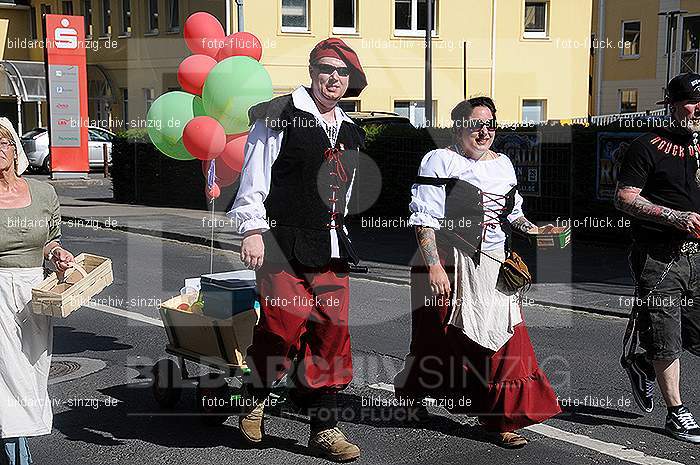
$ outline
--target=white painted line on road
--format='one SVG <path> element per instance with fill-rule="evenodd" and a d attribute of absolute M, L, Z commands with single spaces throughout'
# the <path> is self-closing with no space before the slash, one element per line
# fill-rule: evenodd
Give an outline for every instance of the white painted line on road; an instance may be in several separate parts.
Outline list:
<path fill-rule="evenodd" d="M 163 327 L 162 320 L 149 317 L 142 314 L 121 309 L 97 303 L 89 303 L 83 306 L 105 313 L 127 318 L 133 320 L 157 326 Z"/>
<path fill-rule="evenodd" d="M 567 442 L 578 446 L 586 448 L 626 461 L 642 465 L 684 465 L 682 463 L 648 455 L 640 451 L 616 444 L 602 441 L 583 435 L 572 433 L 555 428 L 545 424 L 537 424 L 526 427 L 526 429 L 559 441 Z"/>
<path fill-rule="evenodd" d="M 565 442 L 622 460 L 641 465 L 686 465 L 681 463 L 649 455 L 637 450 L 628 448 L 614 443 L 610 443 L 591 438 L 583 435 L 572 433 L 544 424 L 537 424 L 523 428 L 553 439 Z M 394 393 L 394 385 L 385 383 L 375 383 L 367 386 L 373 389 L 382 390 Z"/>

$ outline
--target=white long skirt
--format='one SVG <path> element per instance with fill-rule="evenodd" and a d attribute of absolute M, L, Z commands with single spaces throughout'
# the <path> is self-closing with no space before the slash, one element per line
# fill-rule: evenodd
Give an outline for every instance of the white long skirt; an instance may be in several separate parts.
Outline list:
<path fill-rule="evenodd" d="M 9 438 L 50 434 L 52 427 L 52 411 L 47 387 L 51 361 L 53 330 L 52 322 L 50 317 L 34 314 L 31 309 L 31 290 L 43 280 L 43 268 L 0 268 L 0 438 Z"/>

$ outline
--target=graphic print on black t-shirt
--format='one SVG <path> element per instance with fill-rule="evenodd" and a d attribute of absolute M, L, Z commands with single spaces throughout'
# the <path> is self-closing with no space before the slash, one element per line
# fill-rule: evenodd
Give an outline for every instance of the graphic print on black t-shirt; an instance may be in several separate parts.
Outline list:
<path fill-rule="evenodd" d="M 698 169 L 698 157 L 700 153 L 700 146 L 695 142 L 690 132 L 678 133 L 663 129 L 646 134 L 633 141 L 623 159 L 618 176 L 619 185 L 642 188 L 641 195 L 652 203 L 681 211 L 689 211 L 700 212 L 700 187 L 696 181 L 696 173 Z M 676 228 L 638 219 L 632 217 L 632 229 L 635 240 L 642 242 L 652 242 L 688 239 L 688 234 Z"/>

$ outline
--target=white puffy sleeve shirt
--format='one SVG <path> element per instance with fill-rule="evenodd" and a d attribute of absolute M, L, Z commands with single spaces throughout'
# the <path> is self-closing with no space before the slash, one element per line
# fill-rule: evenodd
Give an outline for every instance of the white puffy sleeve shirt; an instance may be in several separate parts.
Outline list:
<path fill-rule="evenodd" d="M 448 149 L 437 149 L 426 154 L 421 163 L 418 175 L 427 177 L 452 178 L 463 180 L 477 187 L 483 192 L 503 196 L 513 187 L 517 185 L 515 170 L 509 158 L 501 153 L 497 159 L 477 161 L 468 158 Z M 411 189 L 412 197 L 409 207 L 411 213 L 409 224 L 415 226 L 424 226 L 439 230 L 441 226 L 440 222 L 445 216 L 445 207 L 446 195 L 445 186 L 437 186 L 421 184 L 414 184 Z M 501 247 L 505 241 L 505 234 L 499 225 L 487 226 L 481 250 L 492 250 Z M 505 198 L 486 196 L 482 199 L 485 209 L 496 210 L 505 206 Z M 510 222 L 523 215 L 522 208 L 523 197 L 516 191 L 513 211 L 507 216 Z M 484 223 L 493 223 L 490 219 L 494 215 L 486 213 L 484 219 Z"/>

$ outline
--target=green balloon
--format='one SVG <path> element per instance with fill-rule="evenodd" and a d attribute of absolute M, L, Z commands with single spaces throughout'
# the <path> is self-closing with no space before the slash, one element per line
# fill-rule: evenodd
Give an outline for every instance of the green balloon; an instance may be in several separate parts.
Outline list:
<path fill-rule="evenodd" d="M 248 111 L 252 106 L 271 99 L 273 95 L 271 78 L 265 69 L 258 61 L 246 56 L 235 56 L 226 59 L 217 64 L 210 72 L 205 82 L 202 93 L 202 100 L 206 114 L 218 120 L 225 130 L 226 134 L 238 134 L 247 131 L 249 127 Z"/>
<path fill-rule="evenodd" d="M 185 125 L 196 116 L 196 111 L 202 108 L 201 100 L 197 102 L 198 97 L 188 93 L 179 91 L 173 91 L 162 95 L 153 102 L 147 114 L 148 126 L 147 131 L 152 142 L 162 153 L 173 158 L 181 160 L 190 160 L 194 158 L 185 148 L 181 140 Z"/>

